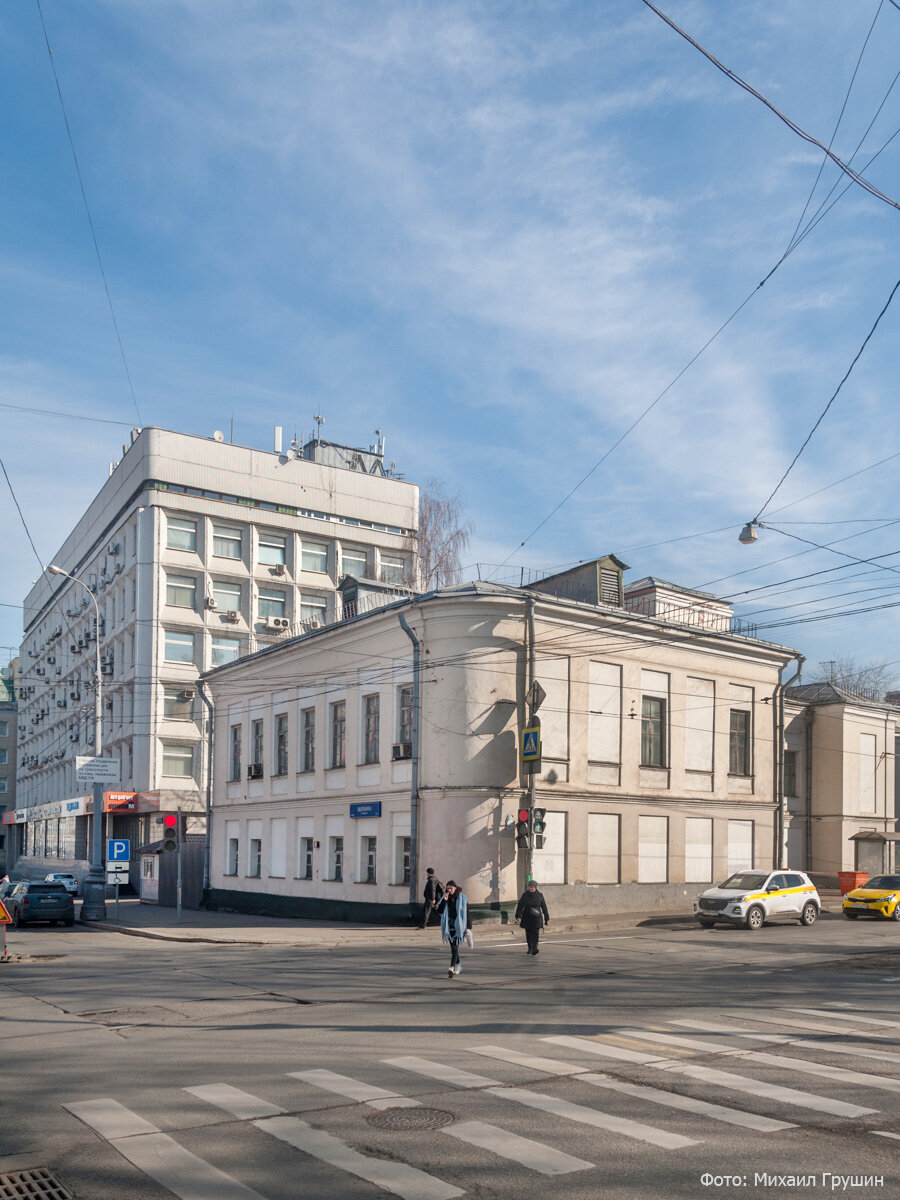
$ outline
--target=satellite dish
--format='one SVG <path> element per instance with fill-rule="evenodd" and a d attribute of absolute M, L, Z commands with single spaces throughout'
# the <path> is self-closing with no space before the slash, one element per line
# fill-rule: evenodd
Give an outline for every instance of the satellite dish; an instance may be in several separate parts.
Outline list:
<path fill-rule="evenodd" d="M 216 430 L 213 435 L 214 440 L 220 443 L 225 441 L 225 437 L 224 433 L 220 430 Z"/>

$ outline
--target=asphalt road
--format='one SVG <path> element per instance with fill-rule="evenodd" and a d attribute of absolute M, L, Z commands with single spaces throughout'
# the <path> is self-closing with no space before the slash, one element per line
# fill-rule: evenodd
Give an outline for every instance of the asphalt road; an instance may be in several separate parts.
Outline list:
<path fill-rule="evenodd" d="M 484 931 L 452 981 L 437 931 L 426 931 L 416 948 L 382 945 L 375 929 L 368 949 L 297 949 L 156 942 L 85 929 L 30 929 L 16 935 L 14 949 L 33 958 L 0 966 L 0 1050 L 4 1083 L 0 1135 L 0 1173 L 46 1166 L 81 1200 L 250 1200 L 486 1197 L 543 1200 L 549 1189 L 567 1200 L 688 1197 L 900 1196 L 900 926 L 824 918 L 810 931 L 794 925 L 745 931 L 651 928 L 545 938 L 538 958 Z"/>

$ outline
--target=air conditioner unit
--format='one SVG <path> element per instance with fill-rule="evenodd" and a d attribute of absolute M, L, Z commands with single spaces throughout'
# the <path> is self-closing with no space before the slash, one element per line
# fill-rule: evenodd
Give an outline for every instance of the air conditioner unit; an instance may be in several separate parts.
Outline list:
<path fill-rule="evenodd" d="M 74 654 L 78 653 L 80 648 L 77 643 L 72 643 L 70 646 L 70 653 Z"/>
<path fill-rule="evenodd" d="M 117 563 L 115 567 L 115 575 L 119 575 L 123 573 L 123 563 Z"/>
<path fill-rule="evenodd" d="M 393 743 L 392 750 L 392 759 L 397 760 L 408 759 L 412 758 L 412 742 Z"/>
<path fill-rule="evenodd" d="M 80 734 L 76 731 L 71 731 L 68 736 L 68 740 L 73 743 L 77 743 L 80 739 Z"/>
<path fill-rule="evenodd" d="M 64 698 L 63 700 L 57 700 L 56 703 L 57 708 L 67 708 L 67 702 Z"/>
<path fill-rule="evenodd" d="M 76 690 L 70 691 L 70 699 L 74 701 L 80 701 L 81 697 L 80 692 Z"/>
<path fill-rule="evenodd" d="M 217 602 L 214 597 L 207 597 L 205 603 L 207 609 L 215 611 L 217 608 Z"/>
<path fill-rule="evenodd" d="M 286 568 L 285 564 L 274 564 L 270 569 L 270 574 L 277 576 L 284 576 L 286 573 Z"/>
<path fill-rule="evenodd" d="M 286 617 L 271 616 L 264 619 L 266 629 L 282 632 L 290 627 L 290 620 Z"/>
<path fill-rule="evenodd" d="M 40 676 L 45 676 L 45 669 L 42 667 L 35 667 L 35 675 Z"/>
<path fill-rule="evenodd" d="M 184 702 L 193 701 L 195 694 L 192 689 L 186 689 L 178 692 L 178 699 Z"/>
<path fill-rule="evenodd" d="M 113 556 L 120 554 L 121 550 L 121 544 L 117 542 L 115 543 L 110 543 L 107 550 L 108 553 Z"/>
<path fill-rule="evenodd" d="M 237 623 L 240 619 L 240 613 L 236 610 L 230 610 L 225 613 L 225 621 L 232 623 Z"/>
<path fill-rule="evenodd" d="M 263 764 L 255 763 L 248 764 L 247 773 L 249 779 L 259 779 L 263 777 Z"/>
<path fill-rule="evenodd" d="M 52 664 L 56 664 L 56 659 L 55 655 L 48 655 L 46 659 L 47 663 Z"/>

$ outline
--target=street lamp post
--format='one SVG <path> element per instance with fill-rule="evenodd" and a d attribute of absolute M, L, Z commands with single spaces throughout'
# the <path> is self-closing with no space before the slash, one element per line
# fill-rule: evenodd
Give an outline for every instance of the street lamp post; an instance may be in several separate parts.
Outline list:
<path fill-rule="evenodd" d="M 83 885 L 82 920 L 105 920 L 107 916 L 105 901 L 105 879 L 103 867 L 103 784 L 95 782 L 93 788 L 92 839 L 90 868 Z M 92 591 L 84 581 L 55 565 L 50 565 L 47 569 L 50 574 L 63 576 L 84 587 L 95 609 L 95 657 L 94 756 L 100 758 L 102 751 L 102 681 L 100 639 L 100 612 L 98 603 Z"/>

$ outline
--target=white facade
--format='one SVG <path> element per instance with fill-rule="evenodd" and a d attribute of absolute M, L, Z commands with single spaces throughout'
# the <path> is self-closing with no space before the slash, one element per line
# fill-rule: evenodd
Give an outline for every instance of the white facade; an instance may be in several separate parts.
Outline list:
<path fill-rule="evenodd" d="M 460 882 L 476 909 L 485 912 L 513 906 L 525 877 L 513 826 L 527 786 L 519 765 L 519 730 L 524 721 L 527 683 L 526 611 L 530 595 L 535 607 L 535 674 L 546 694 L 541 710 L 543 757 L 534 804 L 547 810 L 547 838 L 534 857 L 534 874 L 558 914 L 664 906 L 720 876 L 739 859 L 742 867 L 770 865 L 775 853 L 773 694 L 791 650 L 757 640 L 661 622 L 611 605 L 592 605 L 486 584 L 470 584 L 421 597 L 318 631 L 214 672 L 207 678 L 215 709 L 211 882 L 213 902 L 248 910 L 344 917 L 401 917 L 409 910 L 412 815 L 409 706 L 413 681 L 412 647 L 398 620 L 402 612 L 422 646 L 415 897 L 420 894 L 427 865 Z"/>
<path fill-rule="evenodd" d="M 121 760 L 123 792 L 158 793 L 160 809 L 202 808 L 206 765 L 200 744 L 206 717 L 195 689 L 199 673 L 295 630 L 336 619 L 341 599 L 336 585 L 348 574 L 399 584 L 409 573 L 409 547 L 417 526 L 418 488 L 383 472 L 381 453 L 330 451 L 330 462 L 312 461 L 318 444 L 288 453 L 260 451 L 215 440 L 150 428 L 135 433 L 120 462 L 52 561 L 88 584 L 101 609 L 100 642 L 103 667 L 103 754 Z M 60 576 L 44 575 L 26 598 L 21 683 L 18 810 L 77 797 L 75 755 L 93 753 L 94 607 L 84 588 Z"/>

